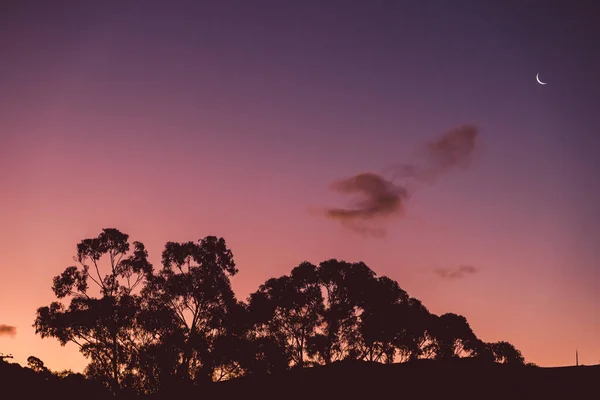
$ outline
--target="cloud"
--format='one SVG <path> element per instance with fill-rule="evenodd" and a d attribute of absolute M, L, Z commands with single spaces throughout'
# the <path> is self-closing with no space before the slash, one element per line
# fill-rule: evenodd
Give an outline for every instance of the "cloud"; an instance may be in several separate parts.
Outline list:
<path fill-rule="evenodd" d="M 475 148 L 478 131 L 477 127 L 470 125 L 464 125 L 447 132 L 440 138 L 427 144 L 427 155 L 430 159 L 431 170 L 439 175 L 457 167 L 465 168 L 469 166 Z"/>
<path fill-rule="evenodd" d="M 395 164 L 384 170 L 391 174 L 391 178 L 387 178 L 380 174 L 369 172 L 360 173 L 350 177 L 333 182 L 329 188 L 343 195 L 358 195 L 351 208 L 325 208 L 324 213 L 327 218 L 340 221 L 346 227 L 356 232 L 373 236 L 385 236 L 385 229 L 370 227 L 368 223 L 386 221 L 395 216 L 403 215 L 406 203 L 411 196 L 415 189 L 414 182 L 432 184 L 441 176 L 457 168 L 467 168 L 470 164 L 473 153 L 475 149 L 478 130 L 474 125 L 463 125 L 444 133 L 441 137 L 426 143 L 418 152 L 421 163 L 411 163 Z"/>
<path fill-rule="evenodd" d="M 479 272 L 479 269 L 473 266 L 464 265 L 463 266 L 459 266 L 455 268 L 439 268 L 434 270 L 434 273 L 438 275 L 444 279 L 459 279 L 464 277 L 467 275 L 471 275 Z"/>
<path fill-rule="evenodd" d="M 9 336 L 13 337 L 15 336 L 17 332 L 16 327 L 8 325 L 2 324 L 0 324 L 0 336 Z"/>
<path fill-rule="evenodd" d="M 475 125 L 462 125 L 446 132 L 437 139 L 429 141 L 416 152 L 421 162 L 394 164 L 386 169 L 392 173 L 394 179 L 413 179 L 420 182 L 432 184 L 441 176 L 459 168 L 465 169 L 469 167 L 476 148 L 478 129 Z"/>
<path fill-rule="evenodd" d="M 408 193 L 407 189 L 401 186 L 397 186 L 379 175 L 372 173 L 362 173 L 349 178 L 333 182 L 330 188 L 342 194 L 357 194 L 362 195 L 362 199 L 356 200 L 353 208 L 331 208 L 326 210 L 326 214 L 328 218 L 339 220 L 347 227 L 360 233 L 376 236 L 381 236 L 384 232 L 380 229 L 374 228 L 370 228 L 364 225 L 362 221 L 380 218 L 386 218 L 393 214 L 401 213 L 404 205 L 404 201 L 408 199 Z"/>

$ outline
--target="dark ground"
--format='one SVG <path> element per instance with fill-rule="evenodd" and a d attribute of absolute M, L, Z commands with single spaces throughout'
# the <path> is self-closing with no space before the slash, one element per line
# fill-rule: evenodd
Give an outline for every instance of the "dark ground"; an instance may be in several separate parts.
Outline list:
<path fill-rule="evenodd" d="M 271 380 L 251 381 L 238 380 L 215 385 L 216 393 L 221 398 L 231 399 L 250 398 L 273 399 L 285 398 L 302 399 L 369 399 L 396 398 L 421 399 L 555 399 L 600 398 L 600 366 L 586 367 L 539 368 L 535 367 L 512 367 L 505 365 L 481 365 L 459 361 L 460 362 L 444 363 L 425 361 L 412 364 L 398 364 L 388 365 L 365 363 L 350 363 L 293 372 L 286 376 Z"/>
<path fill-rule="evenodd" d="M 327 367 L 308 368 L 289 372 L 282 375 L 259 378 L 244 378 L 214 384 L 204 389 L 186 393 L 170 393 L 152 396 L 152 399 L 255 399 L 286 399 L 327 400 L 397 398 L 426 400 L 431 399 L 592 399 L 600 399 L 600 365 L 588 366 L 551 368 L 533 367 L 512 367 L 505 365 L 485 365 L 466 360 L 444 363 L 424 360 L 411 364 L 401 364 L 385 365 L 376 363 L 356 362 L 337 363 Z M 108 398 L 103 390 L 77 377 L 61 381 L 44 379 L 32 371 L 14 364 L 0 365 L 0 399 L 32 399 L 91 400 Z"/>

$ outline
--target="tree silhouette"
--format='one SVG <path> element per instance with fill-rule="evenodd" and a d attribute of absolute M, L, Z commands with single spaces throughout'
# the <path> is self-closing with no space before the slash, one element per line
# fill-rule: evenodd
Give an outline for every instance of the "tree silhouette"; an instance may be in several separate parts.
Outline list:
<path fill-rule="evenodd" d="M 231 287 L 229 277 L 235 275 L 237 271 L 231 250 L 226 247 L 225 239 L 208 236 L 196 243 L 192 242 L 183 243 L 167 242 L 162 257 L 163 268 L 156 274 L 149 276 L 147 285 L 143 292 L 146 299 L 147 328 L 153 328 L 157 334 L 159 342 L 149 346 L 145 355 L 149 362 L 160 361 L 165 363 L 166 370 L 158 371 L 158 376 L 165 378 L 173 375 L 180 380 L 202 382 L 212 381 L 220 360 L 225 359 L 216 354 L 218 337 L 229 335 L 234 326 L 231 316 L 239 306 Z"/>
<path fill-rule="evenodd" d="M 334 361 L 338 361 L 348 357 L 351 350 L 359 342 L 357 326 L 359 319 L 360 308 L 364 294 L 364 285 L 375 277 L 375 273 L 363 263 L 350 263 L 333 259 L 321 262 L 317 270 L 318 279 L 324 294 L 324 305 L 321 310 L 320 323 L 317 335 L 309 339 L 309 349 L 310 355 L 326 365 Z"/>
<path fill-rule="evenodd" d="M 133 242 L 134 251 L 128 256 L 130 246 L 127 235 L 114 228 L 106 228 L 97 237 L 83 240 L 78 244 L 76 260 L 80 266 L 69 266 L 61 275 L 54 277 L 52 289 L 58 299 L 69 298 L 71 303 L 67 306 L 59 302 L 52 302 L 49 307 L 39 307 L 34 325 L 36 332 L 43 337 L 56 337 L 62 345 L 72 342 L 78 345 L 82 354 L 91 360 L 87 368 L 88 375 L 105 380 L 116 394 L 121 388 L 121 383 L 128 374 L 134 373 L 135 352 L 140 332 L 136 324 L 136 318 L 139 308 L 139 297 L 135 292 L 143 283 L 145 276 L 152 272 L 152 266 L 147 260 L 147 253 L 143 244 L 139 242 Z M 99 261 L 108 257 L 108 265 L 103 269 Z M 96 286 L 89 288 L 90 280 Z"/>
<path fill-rule="evenodd" d="M 403 306 L 400 311 L 398 317 L 405 319 L 395 337 L 394 343 L 398 351 L 398 356 L 401 361 L 413 361 L 423 356 L 427 357 L 425 350 L 428 342 L 431 342 L 430 330 L 433 317 L 425 306 L 417 299 L 410 297 Z"/>
<path fill-rule="evenodd" d="M 48 368 L 45 366 L 43 361 L 38 358 L 34 356 L 29 356 L 27 359 L 27 366 L 36 372 L 49 372 Z"/>
<path fill-rule="evenodd" d="M 437 359 L 449 359 L 466 355 L 470 355 L 475 348 L 479 341 L 471 329 L 465 317 L 451 313 L 447 313 L 432 319 L 433 327 L 433 334 L 435 341 L 434 346 Z"/>
<path fill-rule="evenodd" d="M 499 341 L 491 344 L 491 348 L 495 356 L 497 362 L 510 364 L 513 365 L 523 365 L 525 362 L 524 358 L 519 350 L 514 347 L 513 345 L 508 342 L 504 341 Z"/>
<path fill-rule="evenodd" d="M 388 363 L 393 362 L 395 356 L 396 344 L 406 327 L 409 296 L 396 282 L 387 277 L 383 276 L 365 283 L 366 291 L 363 303 L 364 310 L 360 318 L 359 328 L 362 338 L 360 356 L 368 361 L 379 361 L 383 360 Z"/>
<path fill-rule="evenodd" d="M 524 356 L 512 344 L 505 342 L 487 343 L 477 337 L 464 316 L 448 313 L 439 316 L 431 313 L 418 299 L 412 297 L 389 277 L 379 276 L 362 262 L 351 263 L 334 259 L 323 261 L 317 266 L 303 261 L 287 275 L 268 279 L 245 302 L 237 301 L 229 279 L 238 272 L 232 253 L 222 237 L 208 236 L 196 242 L 167 242 L 162 254 L 162 269 L 154 271 L 143 244 L 134 241 L 130 252 L 129 236 L 113 228 L 106 228 L 95 238 L 82 240 L 77 246 L 76 266 L 71 266 L 54 278 L 52 288 L 57 298 L 70 300 L 65 304 L 57 301 L 38 309 L 34 326 L 40 336 L 57 338 L 62 345 L 73 341 L 90 361 L 85 371 L 87 381 L 101 382 L 115 394 L 128 395 L 181 392 L 186 388 L 237 377 L 267 375 L 320 364 L 327 365 L 344 360 L 358 360 L 385 363 L 423 359 L 451 360 L 468 357 L 483 363 L 525 364 Z M 32 356 L 27 360 L 31 370 L 78 385 L 83 376 L 70 373 L 51 375 L 41 360 Z M 4 363 L 10 356 L 0 355 L 0 363 Z"/>
<path fill-rule="evenodd" d="M 250 310 L 256 318 L 255 328 L 259 337 L 267 336 L 272 338 L 273 342 L 284 346 L 294 366 L 302 366 L 306 360 L 310 340 L 315 336 L 315 330 L 319 321 L 319 317 L 323 310 L 323 300 L 316 271 L 316 266 L 307 262 L 303 262 L 292 270 L 290 275 L 274 279 L 270 279 L 260 286 L 259 290 L 250 296 Z"/>
<path fill-rule="evenodd" d="M 473 345 L 473 350 L 471 355 L 472 357 L 485 363 L 492 363 L 496 362 L 496 356 L 494 353 L 493 347 L 491 343 L 488 343 L 481 340 L 476 340 Z"/>

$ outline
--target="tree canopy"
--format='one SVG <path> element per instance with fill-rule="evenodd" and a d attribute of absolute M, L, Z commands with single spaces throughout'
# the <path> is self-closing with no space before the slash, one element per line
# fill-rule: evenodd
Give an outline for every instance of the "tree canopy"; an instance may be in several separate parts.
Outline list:
<path fill-rule="evenodd" d="M 70 266 L 52 280 L 52 289 L 58 301 L 38 309 L 34 326 L 38 335 L 55 338 L 63 345 L 73 341 L 89 361 L 85 376 L 102 383 L 114 393 L 154 393 L 174 386 L 200 386 L 206 383 L 246 375 L 268 375 L 294 368 L 307 368 L 343 360 L 359 360 L 387 363 L 425 359 L 449 360 L 459 358 L 472 358 L 483 362 L 522 365 L 526 362 L 520 351 L 506 341 L 487 343 L 475 334 L 464 316 L 448 313 L 439 316 L 431 313 L 420 300 L 412 297 L 389 277 L 379 276 L 364 263 L 330 259 L 315 265 L 305 261 L 292 269 L 288 275 L 268 279 L 245 301 L 237 299 L 229 280 L 238 273 L 233 254 L 222 237 L 208 236 L 195 242 L 167 242 L 162 253 L 162 268 L 155 270 L 148 260 L 148 254 L 142 242 L 129 243 L 129 236 L 113 228 L 106 228 L 97 237 L 82 240 L 77 246 L 76 265 Z M 27 361 L 35 371 L 48 371 L 43 362 L 31 356 Z"/>

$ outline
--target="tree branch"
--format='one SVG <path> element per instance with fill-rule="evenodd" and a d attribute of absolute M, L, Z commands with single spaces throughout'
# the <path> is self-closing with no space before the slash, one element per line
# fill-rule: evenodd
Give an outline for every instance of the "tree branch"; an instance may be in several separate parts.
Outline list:
<path fill-rule="evenodd" d="M 99 268 L 96 261 L 94 257 L 92 257 L 92 260 L 94 264 L 100 284 L 99 285 L 102 290 L 105 289 L 104 285 L 104 281 L 101 276 L 99 270 Z M 96 283 L 98 283 L 97 281 Z"/>

